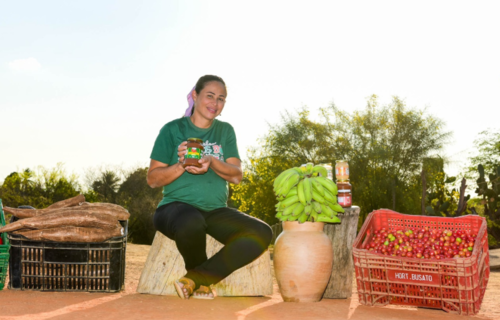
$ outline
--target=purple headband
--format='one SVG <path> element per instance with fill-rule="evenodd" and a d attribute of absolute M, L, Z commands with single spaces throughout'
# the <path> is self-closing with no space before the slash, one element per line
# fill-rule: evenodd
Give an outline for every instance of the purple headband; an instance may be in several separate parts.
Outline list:
<path fill-rule="evenodd" d="M 191 89 L 192 90 L 188 93 L 187 98 L 188 104 L 188 108 L 186 109 L 184 117 L 190 117 L 193 111 L 194 101 L 192 97 L 192 93 L 195 89 L 196 86 Z"/>

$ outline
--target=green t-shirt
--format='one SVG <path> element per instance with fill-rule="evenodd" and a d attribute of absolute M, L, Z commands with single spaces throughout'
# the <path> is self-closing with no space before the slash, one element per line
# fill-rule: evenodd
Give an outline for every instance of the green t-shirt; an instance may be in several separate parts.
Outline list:
<path fill-rule="evenodd" d="M 229 158 L 239 158 L 235 133 L 233 127 L 228 123 L 219 121 L 215 119 L 211 126 L 205 129 L 196 127 L 188 116 L 172 121 L 166 124 L 161 130 L 155 142 L 151 155 L 151 159 L 170 165 L 175 165 L 178 161 L 178 157 L 177 153 L 178 147 L 181 143 L 189 138 L 198 138 L 203 141 L 204 153 L 224 161 Z M 227 206 L 228 192 L 228 182 L 222 178 L 210 168 L 205 174 L 198 175 L 185 172 L 177 179 L 170 184 L 163 187 L 163 198 L 157 207 L 171 202 L 178 201 L 190 204 L 202 210 L 208 211 Z"/>

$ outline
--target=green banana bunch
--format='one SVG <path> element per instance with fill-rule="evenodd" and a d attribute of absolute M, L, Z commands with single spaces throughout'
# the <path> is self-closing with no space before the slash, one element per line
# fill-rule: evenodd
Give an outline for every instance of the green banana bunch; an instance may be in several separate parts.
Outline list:
<path fill-rule="evenodd" d="M 277 197 L 278 203 L 276 204 L 277 218 L 282 221 L 297 221 L 301 223 L 308 221 L 314 222 L 339 223 L 340 221 L 337 216 L 337 212 L 344 212 L 344 210 L 337 202 L 337 187 L 334 182 L 326 178 L 328 171 L 322 166 L 316 166 L 312 163 L 308 163 L 302 166 L 288 169 L 281 173 L 275 180 L 273 184 L 273 190 Z"/>

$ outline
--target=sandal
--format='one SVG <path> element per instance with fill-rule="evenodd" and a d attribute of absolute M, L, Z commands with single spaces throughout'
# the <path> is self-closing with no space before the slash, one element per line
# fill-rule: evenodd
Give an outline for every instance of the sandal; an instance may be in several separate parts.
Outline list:
<path fill-rule="evenodd" d="M 211 288 L 201 285 L 200 286 L 192 295 L 193 298 L 196 299 L 202 299 L 213 300 L 215 297 L 215 293 Z"/>
<path fill-rule="evenodd" d="M 189 299 L 189 298 L 193 293 L 195 286 L 195 285 L 194 281 L 188 278 L 184 277 L 180 279 L 175 281 L 174 284 L 176 290 L 178 294 L 181 299 Z M 187 298 L 184 292 L 183 288 L 187 289 Z M 183 286 L 179 285 L 182 284 Z"/>

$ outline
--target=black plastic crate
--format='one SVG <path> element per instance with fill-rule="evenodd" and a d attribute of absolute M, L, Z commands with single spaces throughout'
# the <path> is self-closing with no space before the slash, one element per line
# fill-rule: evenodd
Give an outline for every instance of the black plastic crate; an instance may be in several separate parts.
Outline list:
<path fill-rule="evenodd" d="M 125 270 L 125 258 L 128 221 L 120 221 L 125 231 L 123 237 L 115 237 L 103 242 L 93 243 L 60 242 L 46 241 L 37 241 L 29 240 L 19 235 L 9 234 L 10 245 L 9 278 L 9 289 L 52 291 L 116 292 L 124 290 Z"/>

